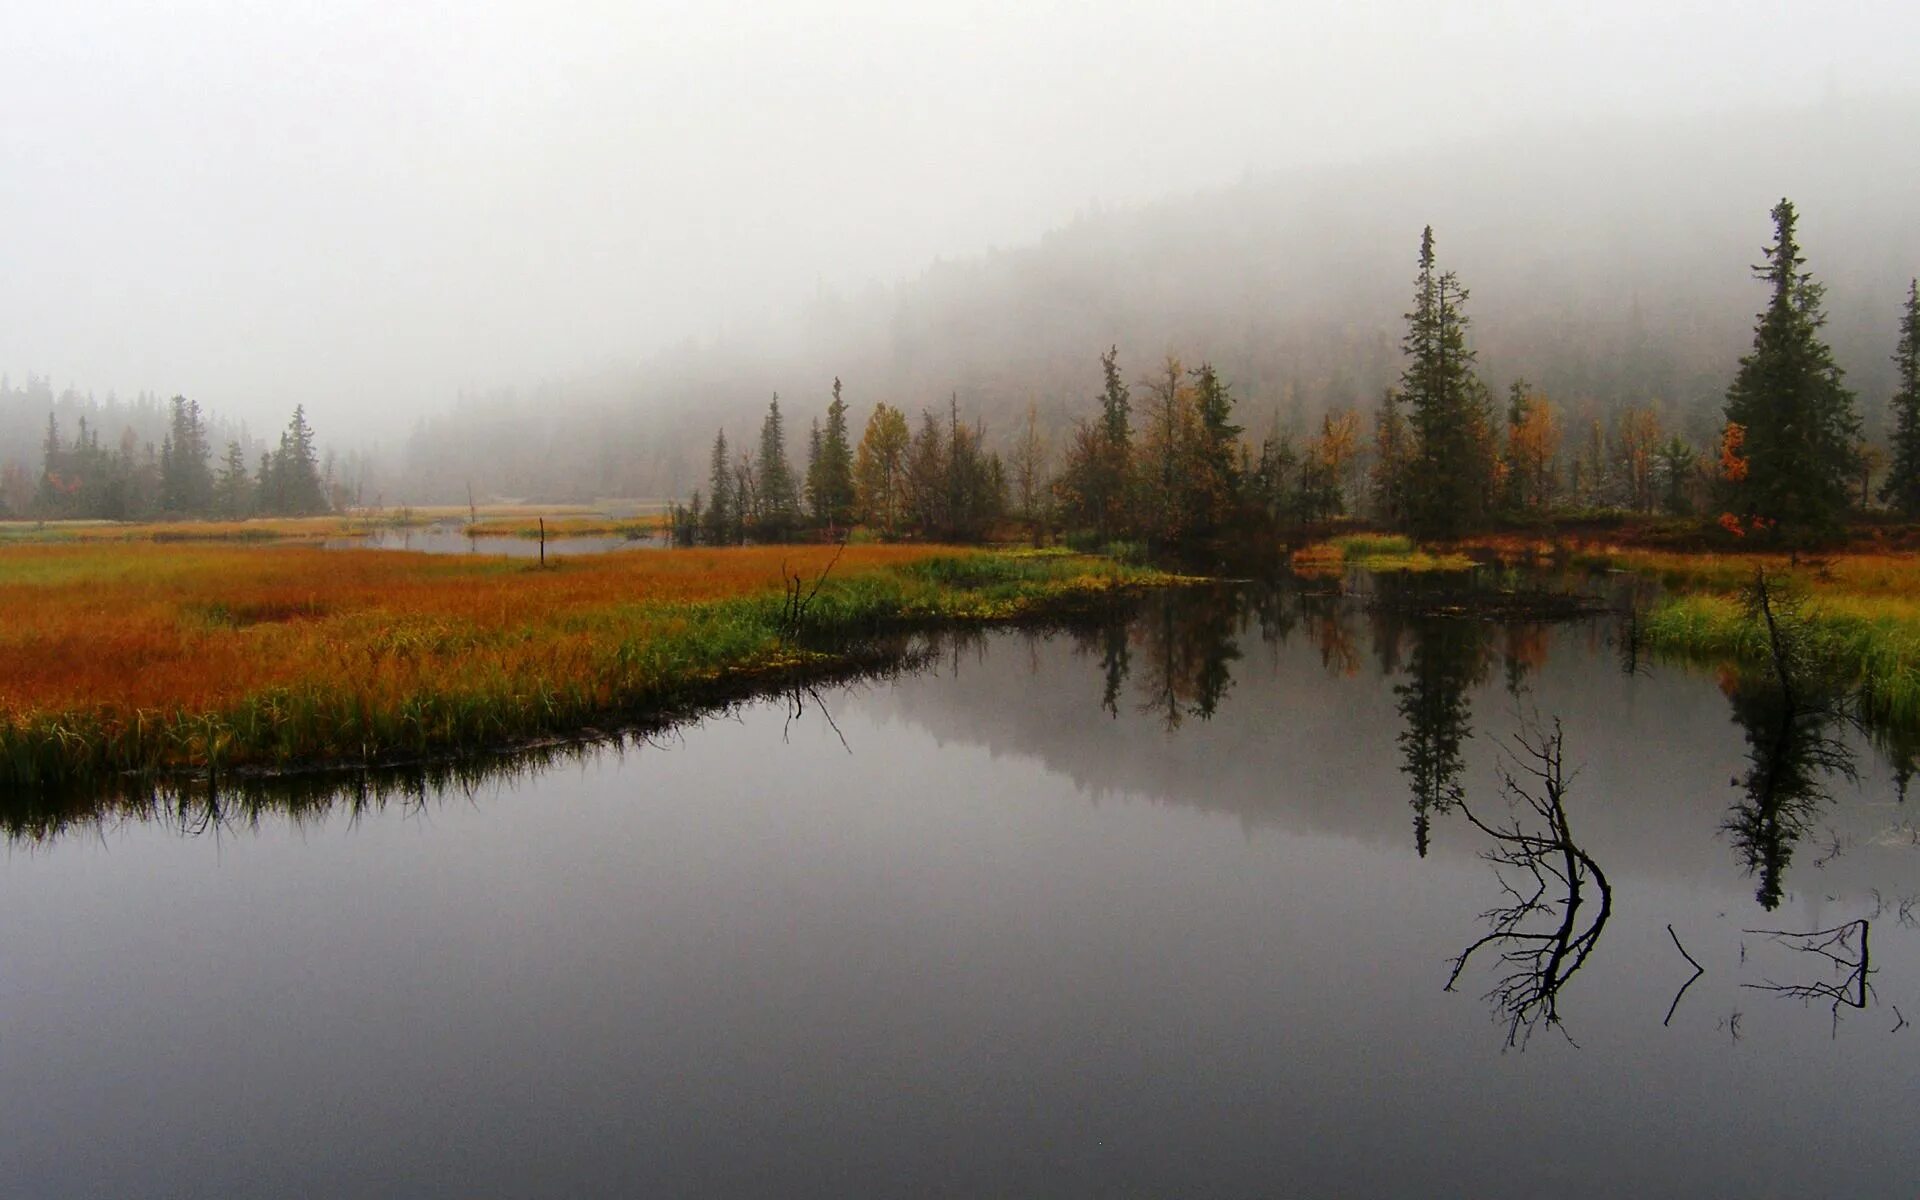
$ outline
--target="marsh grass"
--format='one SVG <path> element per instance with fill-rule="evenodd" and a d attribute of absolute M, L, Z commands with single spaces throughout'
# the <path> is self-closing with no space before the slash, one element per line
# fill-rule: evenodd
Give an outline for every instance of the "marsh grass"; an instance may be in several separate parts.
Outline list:
<path fill-rule="evenodd" d="M 1767 662 L 1768 643 L 1764 627 L 1740 598 L 1759 570 L 1802 593 L 1807 650 L 1824 669 L 1854 683 L 1867 720 L 1904 729 L 1920 729 L 1920 559 L 1910 555 L 1850 554 L 1796 564 L 1784 557 L 1672 553 L 1641 550 L 1590 551 L 1577 560 L 1590 567 L 1633 571 L 1659 578 L 1669 593 L 1655 602 L 1641 626 L 1648 645 L 1659 652 L 1698 661 L 1758 664 Z"/>
<path fill-rule="evenodd" d="M 1120 591 L 1172 580 L 1159 572 L 1077 555 L 984 553 L 925 546 L 850 546 L 814 597 L 798 630 L 788 621 L 781 581 L 788 572 L 813 582 L 834 554 L 826 547 L 766 547 L 598 557 L 543 569 L 507 560 L 323 550 L 311 547 L 135 544 L 13 547 L 0 554 L 0 701 L 0 786 L 62 786 L 121 774 L 418 758 L 568 733 L 603 720 L 667 709 L 825 670 L 862 654 L 858 639 L 919 624 L 1008 620 L 1098 604 Z"/>
<path fill-rule="evenodd" d="M 1290 560 L 1293 570 L 1302 574 L 1321 576 L 1339 574 L 1351 568 L 1384 573 L 1454 572 L 1471 570 L 1476 563 L 1462 552 L 1424 550 L 1403 534 L 1357 533 L 1335 537 L 1329 541 L 1312 544 L 1295 551 Z"/>

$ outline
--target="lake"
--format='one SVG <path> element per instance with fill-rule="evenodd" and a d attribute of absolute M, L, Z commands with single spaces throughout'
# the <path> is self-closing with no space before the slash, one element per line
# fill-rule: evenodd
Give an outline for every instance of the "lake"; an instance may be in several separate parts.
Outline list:
<path fill-rule="evenodd" d="M 7 798 L 11 849 L 0 877 L 0 1160 L 7 1195 L 874 1195 L 1331 1196 L 1910 1195 L 1920 1174 L 1920 1029 L 1920 837 L 1888 745 L 1755 678 L 1647 662 L 1621 618 L 1501 624 L 1436 614 L 1416 583 L 1211 588 L 1156 596 L 1111 622 L 923 638 L 900 673 L 761 701 L 644 738 L 495 763 L 373 800 L 361 781 L 209 809 L 204 795 L 73 819 Z M 1525 769 L 1558 721 L 1566 771 L 1558 805 Z M 1533 797 L 1503 796 L 1503 769 Z"/>
<path fill-rule="evenodd" d="M 402 526 L 372 529 L 368 533 L 327 539 L 323 544 L 328 549 L 379 549 L 434 554 L 474 554 L 536 559 L 542 552 L 541 539 L 511 535 L 468 535 L 462 522 L 444 522 L 421 526 Z M 545 542 L 545 555 L 555 557 L 597 554 L 634 549 L 666 549 L 669 540 L 663 535 L 633 538 L 621 536 L 550 536 Z"/>

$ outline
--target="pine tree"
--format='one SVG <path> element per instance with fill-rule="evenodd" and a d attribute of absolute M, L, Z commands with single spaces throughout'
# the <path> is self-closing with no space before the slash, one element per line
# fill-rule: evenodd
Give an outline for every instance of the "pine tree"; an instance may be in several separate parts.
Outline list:
<path fill-rule="evenodd" d="M 1887 477 L 1879 493 L 1880 499 L 1910 520 L 1920 517 L 1920 279 L 1911 283 L 1900 327 L 1900 335 L 1894 360 L 1897 366 L 1899 383 L 1891 402 L 1894 418 L 1891 461 Z"/>
<path fill-rule="evenodd" d="M 771 400 L 762 428 L 758 453 L 754 466 L 757 483 L 757 521 L 761 536 L 776 539 L 787 535 L 796 523 L 799 511 L 799 498 L 786 453 L 783 420 L 776 393 Z"/>
<path fill-rule="evenodd" d="M 1838 530 L 1847 508 L 1859 423 L 1852 394 L 1842 385 L 1842 373 L 1819 335 L 1826 318 L 1820 307 L 1825 288 L 1800 269 L 1804 261 L 1795 237 L 1796 211 L 1785 198 L 1772 211 L 1776 243 L 1765 250 L 1766 261 L 1753 269 L 1771 288 L 1768 306 L 1757 318 L 1753 351 L 1741 359 L 1738 373 L 1726 396 L 1725 417 L 1745 430 L 1746 477 L 1730 488 L 1736 514 L 1770 528 L 1785 541 L 1798 542 L 1832 535 Z"/>
<path fill-rule="evenodd" d="M 1181 490 L 1184 494 L 1179 524 L 1185 538 L 1211 537 L 1229 523 L 1239 503 L 1240 483 L 1238 468 L 1240 427 L 1232 423 L 1233 397 L 1211 363 L 1205 363 L 1190 373 L 1193 414 L 1190 437 L 1179 453 Z"/>
<path fill-rule="evenodd" d="M 1461 310 L 1469 295 L 1452 271 L 1438 270 L 1432 226 L 1422 231 L 1414 309 L 1406 315 L 1408 330 L 1401 347 L 1410 360 L 1401 377 L 1401 391 L 1408 406 L 1412 452 L 1406 479 L 1406 506 L 1409 525 L 1421 537 L 1452 537 L 1473 527 L 1482 518 L 1490 474 L 1488 456 L 1491 444 L 1486 390 L 1473 373 L 1474 354 L 1464 340 L 1469 320 Z"/>
<path fill-rule="evenodd" d="M 826 497 L 821 478 L 822 446 L 822 433 L 818 418 L 814 418 L 810 426 L 808 443 L 807 462 L 803 480 L 803 491 L 807 513 L 812 524 L 817 527 L 823 527 L 827 524 Z"/>
<path fill-rule="evenodd" d="M 311 428 L 306 422 L 303 406 L 297 406 L 288 427 L 281 435 L 278 447 L 262 466 L 261 510 L 279 515 L 311 515 L 329 511 L 318 468 L 318 457 Z"/>
<path fill-rule="evenodd" d="M 243 449 L 237 441 L 231 441 L 228 445 L 221 469 L 215 481 L 213 508 L 221 515 L 233 520 L 247 516 L 252 503 L 252 484 L 249 478 Z"/>
<path fill-rule="evenodd" d="M 819 488 L 823 495 L 822 507 L 825 525 L 836 528 L 852 524 L 856 499 L 853 464 L 846 404 L 842 398 L 842 382 L 836 377 L 833 383 L 832 398 L 827 410 L 827 420 L 819 457 Z"/>
<path fill-rule="evenodd" d="M 210 449 L 198 404 L 176 395 L 171 401 L 169 430 L 163 442 L 161 457 L 161 506 L 165 512 L 182 515 L 203 515 L 212 508 L 214 483 L 210 463 Z"/>
<path fill-rule="evenodd" d="M 710 464 L 709 499 L 705 514 L 704 537 L 709 544 L 722 545 L 732 542 L 734 530 L 738 520 L 733 470 L 728 455 L 728 449 L 724 431 L 718 431 L 714 440 Z"/>

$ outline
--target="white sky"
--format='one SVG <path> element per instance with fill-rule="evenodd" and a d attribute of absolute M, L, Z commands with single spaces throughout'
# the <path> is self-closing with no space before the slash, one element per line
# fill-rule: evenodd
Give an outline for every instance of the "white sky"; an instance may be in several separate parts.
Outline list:
<path fill-rule="evenodd" d="M 185 392 L 221 410 L 274 426 L 300 401 L 334 437 L 394 432 L 465 387 L 523 383 L 761 321 L 814 291 L 910 276 L 933 259 L 1028 241 L 1093 200 L 1126 204 L 1229 182 L 1250 170 L 1377 156 L 1434 139 L 1466 140 L 1568 116 L 1702 111 L 1919 86 L 1920 2 L 1886 2 L 1292 3 L 481 3 L 0 0 L 0 370 L 95 390 Z"/>

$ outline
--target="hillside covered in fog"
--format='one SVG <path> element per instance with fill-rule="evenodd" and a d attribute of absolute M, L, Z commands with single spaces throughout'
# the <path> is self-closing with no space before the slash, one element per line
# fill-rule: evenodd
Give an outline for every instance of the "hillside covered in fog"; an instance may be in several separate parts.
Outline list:
<path fill-rule="evenodd" d="M 1008 439 L 1032 402 L 1055 432 L 1086 411 L 1098 384 L 1098 352 L 1113 343 L 1135 377 L 1169 354 L 1215 363 L 1231 383 L 1249 430 L 1307 422 L 1328 408 L 1371 408 L 1400 372 L 1399 344 L 1421 226 L 1434 224 L 1442 261 L 1466 283 L 1481 373 L 1493 388 L 1525 376 L 1579 422 L 1630 403 L 1652 404 L 1670 426 L 1706 443 L 1763 295 L 1749 272 L 1768 236 L 1767 207 L 1784 194 L 1800 205 L 1809 270 L 1828 285 L 1831 341 L 1876 437 L 1890 387 L 1895 320 L 1907 280 L 1920 269 L 1920 161 L 1904 149 L 1920 120 L 1920 100 L 1859 101 L 1682 123 L 1565 125 L 1390 162 L 1254 177 L 1228 189 L 1182 194 L 1176 146 L 1168 153 L 1167 201 L 1137 209 L 1086 212 L 1030 244 L 934 265 L 914 280 L 853 295 L 824 295 L 782 327 L 676 348 L 630 371 L 556 381 L 536 394 L 469 396 L 420 424 L 395 466 L 395 492 L 419 500 L 462 496 L 469 481 L 483 493 L 560 499 L 683 494 L 700 483 L 713 431 L 724 426 L 737 446 L 753 435 L 770 394 L 781 393 L 797 457 L 808 420 L 824 407 L 832 378 L 843 378 L 856 421 L 882 399 L 912 413 L 958 394 L 963 412 L 984 418 L 990 442 Z"/>

